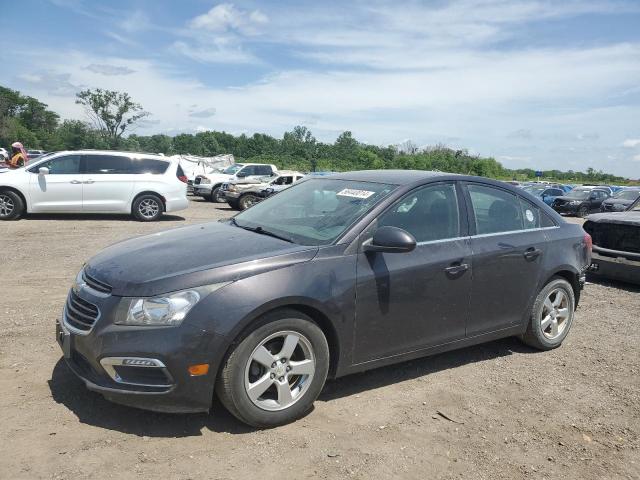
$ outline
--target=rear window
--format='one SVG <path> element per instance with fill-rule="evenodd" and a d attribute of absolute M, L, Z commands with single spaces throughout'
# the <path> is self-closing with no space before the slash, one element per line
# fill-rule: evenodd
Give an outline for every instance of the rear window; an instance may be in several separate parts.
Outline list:
<path fill-rule="evenodd" d="M 161 174 L 165 173 L 170 163 L 165 161 L 155 159 L 144 158 L 140 159 L 132 159 L 132 168 L 131 173 L 138 174 L 150 173 L 151 174 Z"/>

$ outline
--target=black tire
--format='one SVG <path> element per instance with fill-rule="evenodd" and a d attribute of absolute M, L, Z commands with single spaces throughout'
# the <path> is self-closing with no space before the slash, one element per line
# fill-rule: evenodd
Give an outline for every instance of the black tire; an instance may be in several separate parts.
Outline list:
<path fill-rule="evenodd" d="M 14 220 L 19 218 L 24 212 L 25 207 L 22 198 L 16 192 L 9 190 L 0 191 L 0 220 Z"/>
<path fill-rule="evenodd" d="M 162 200 L 159 196 L 152 194 L 144 194 L 135 199 L 132 206 L 132 214 L 137 221 L 149 222 L 158 220 L 162 215 L 164 211 L 164 204 Z"/>
<path fill-rule="evenodd" d="M 227 203 L 232 209 L 236 210 L 240 210 L 240 208 L 238 204 L 238 200 L 236 199 L 229 199 L 228 198 Z"/>
<path fill-rule="evenodd" d="M 217 186 L 217 187 L 212 188 L 211 194 L 209 198 L 211 202 L 216 203 L 224 203 L 225 199 L 220 195 L 221 189 L 220 191 L 221 186 Z"/>
<path fill-rule="evenodd" d="M 223 405 L 239 420 L 254 427 L 273 427 L 291 422 L 307 414 L 324 386 L 329 366 L 329 350 L 327 341 L 321 329 L 306 315 L 293 309 L 282 309 L 263 316 L 257 323 L 255 328 L 236 344 L 225 359 L 217 381 L 216 392 Z M 303 339 L 311 348 L 312 356 L 315 362 L 310 383 L 303 385 L 300 395 L 288 407 L 275 411 L 262 408 L 251 399 L 245 385 L 245 380 L 256 366 L 250 360 L 255 350 L 266 340 L 275 335 L 277 341 L 279 333 L 294 333 L 301 337 L 295 352 L 299 352 L 298 348 L 302 348 Z M 272 380 L 264 395 L 277 394 L 278 380 L 283 381 L 287 388 L 292 381 L 294 386 L 303 377 L 289 376 L 285 373 L 286 377 Z M 269 375 L 270 370 L 258 364 L 258 368 L 263 368 L 265 372 L 257 374 L 263 379 L 263 375 Z M 281 366 L 277 359 L 273 364 Z M 266 402 L 260 398 L 255 402 Z M 283 347 L 276 346 L 275 351 Z M 281 399 L 278 394 L 277 403 Z M 275 405 L 276 400 L 271 400 Z M 287 372 L 289 367 L 287 362 Z"/>
<path fill-rule="evenodd" d="M 571 285 L 566 279 L 559 277 L 553 277 L 540 291 L 533 305 L 529 321 L 526 332 L 521 338 L 524 343 L 534 348 L 541 350 L 550 350 L 560 346 L 568 334 L 574 320 L 575 304 L 575 296 L 574 291 Z M 562 292 L 566 297 L 567 317 L 561 331 L 557 336 L 550 338 L 552 331 L 550 326 L 543 328 L 545 320 L 549 315 L 542 316 L 548 310 L 544 301 L 549 300 L 553 304 L 553 299 L 558 299 L 553 295 L 557 291 Z"/>
<path fill-rule="evenodd" d="M 579 217 L 583 218 L 587 216 L 589 213 L 589 209 L 587 206 L 583 205 L 584 206 L 580 206 L 577 213 Z"/>
<path fill-rule="evenodd" d="M 239 210 L 243 211 L 257 203 L 261 201 L 261 198 L 251 193 L 243 194 L 239 199 L 238 204 Z"/>

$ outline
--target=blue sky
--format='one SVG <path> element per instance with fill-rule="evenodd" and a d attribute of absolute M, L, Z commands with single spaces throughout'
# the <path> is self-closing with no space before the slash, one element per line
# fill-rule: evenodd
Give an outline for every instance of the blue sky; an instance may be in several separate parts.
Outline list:
<path fill-rule="evenodd" d="M 264 132 L 278 136 L 299 123 L 308 126 L 319 140 L 332 141 L 341 132 L 350 129 L 359 140 L 380 145 L 403 143 L 408 138 L 418 145 L 444 144 L 497 158 L 508 167 L 553 168 L 581 170 L 591 167 L 636 178 L 640 177 L 640 0 L 531 1 L 485 0 L 433 1 L 237 1 L 233 2 L 140 0 L 103 2 L 78 0 L 1 1 L 5 32 L 1 39 L 0 62 L 13 66 L 0 83 L 41 99 L 64 118 L 83 118 L 83 113 L 74 102 L 74 93 L 89 86 L 127 91 L 153 115 L 135 133 L 180 133 L 213 129 L 239 133 Z"/>

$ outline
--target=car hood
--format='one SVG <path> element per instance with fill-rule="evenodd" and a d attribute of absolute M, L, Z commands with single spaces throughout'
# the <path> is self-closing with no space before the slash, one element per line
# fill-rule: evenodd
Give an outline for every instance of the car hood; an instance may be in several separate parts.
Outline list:
<path fill-rule="evenodd" d="M 640 212 L 612 212 L 608 213 L 601 213 L 589 215 L 587 221 L 598 223 L 605 223 L 620 224 L 631 225 L 640 227 Z"/>
<path fill-rule="evenodd" d="M 573 197 L 565 196 L 557 196 L 559 197 L 555 197 L 555 199 L 566 201 L 568 202 L 573 201 L 580 201 L 582 202 L 587 200 L 585 199 L 581 199 Z"/>
<path fill-rule="evenodd" d="M 152 296 L 168 292 L 205 285 L 236 280 L 267 271 L 311 260 L 318 251 L 318 247 L 302 246 L 239 228 L 226 223 L 213 222 L 165 231 L 120 242 L 105 249 L 88 261 L 85 268 L 88 275 L 111 286 L 113 296 Z"/>
<path fill-rule="evenodd" d="M 634 200 L 623 199 L 609 198 L 602 203 L 611 204 L 620 204 L 628 206 L 632 204 Z"/>

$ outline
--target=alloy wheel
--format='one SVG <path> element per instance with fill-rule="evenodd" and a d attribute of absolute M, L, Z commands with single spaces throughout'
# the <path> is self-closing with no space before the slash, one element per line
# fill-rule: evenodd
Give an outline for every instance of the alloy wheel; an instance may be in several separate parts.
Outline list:
<path fill-rule="evenodd" d="M 316 368 L 314 352 L 310 342 L 304 335 L 293 331 L 281 331 L 268 336 L 254 349 L 247 362 L 245 369 L 244 380 L 245 392 L 252 403 L 263 410 L 272 411 L 284 410 L 292 405 L 302 398 L 311 384 Z"/>
<path fill-rule="evenodd" d="M 11 215 L 15 209 L 15 205 L 13 201 L 8 195 L 0 194 L 0 216 L 7 217 Z"/>
<path fill-rule="evenodd" d="M 141 201 L 138 207 L 139 213 L 144 217 L 148 219 L 153 218 L 157 215 L 160 209 L 158 202 L 152 199 L 148 198 Z"/>
<path fill-rule="evenodd" d="M 540 326 L 543 334 L 548 340 L 553 340 L 561 336 L 569 323 L 571 315 L 569 297 L 563 288 L 554 288 L 548 295 L 544 302 L 540 318 Z"/>

